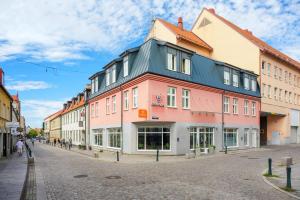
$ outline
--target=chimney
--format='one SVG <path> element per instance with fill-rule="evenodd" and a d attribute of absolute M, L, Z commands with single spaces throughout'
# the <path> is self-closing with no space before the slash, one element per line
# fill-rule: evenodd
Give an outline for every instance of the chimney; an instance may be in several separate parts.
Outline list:
<path fill-rule="evenodd" d="M 1 67 L 0 68 L 0 85 L 4 85 L 4 73 Z"/>
<path fill-rule="evenodd" d="M 183 29 L 183 22 L 182 17 L 179 17 L 178 20 L 178 26 L 182 31 Z"/>
<path fill-rule="evenodd" d="M 212 13 L 215 14 L 215 10 L 216 9 L 212 8 L 207 9 Z"/>
<path fill-rule="evenodd" d="M 67 103 L 64 103 L 63 106 L 64 111 L 67 107 Z"/>
<path fill-rule="evenodd" d="M 247 29 L 243 30 L 247 32 L 247 33 L 252 35 L 252 32 L 249 30 Z"/>

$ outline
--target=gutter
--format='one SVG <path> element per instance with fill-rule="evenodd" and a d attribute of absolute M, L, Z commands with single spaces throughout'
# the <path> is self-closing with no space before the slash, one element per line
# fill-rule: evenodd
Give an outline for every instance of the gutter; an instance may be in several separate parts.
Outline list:
<path fill-rule="evenodd" d="M 221 107 L 222 105 L 222 127 L 221 125 L 222 131 L 221 129 L 222 137 L 222 145 L 223 143 L 222 147 L 224 150 L 225 146 L 225 142 L 224 131 L 224 98 L 225 90 L 223 90 L 222 95 L 222 102 L 221 100 L 222 104 Z M 227 144 L 227 141 L 226 142 Z"/>
<path fill-rule="evenodd" d="M 123 148 L 123 141 L 124 143 L 123 137 L 124 139 L 123 134 L 123 91 L 121 86 L 118 88 L 120 88 L 121 96 L 121 151 L 122 155 L 124 151 Z"/>

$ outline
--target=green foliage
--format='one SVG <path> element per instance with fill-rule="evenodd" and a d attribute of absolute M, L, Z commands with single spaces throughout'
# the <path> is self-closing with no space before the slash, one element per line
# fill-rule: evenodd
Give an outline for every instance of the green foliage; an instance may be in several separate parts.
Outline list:
<path fill-rule="evenodd" d="M 38 132 L 36 130 L 32 129 L 31 129 L 28 134 L 28 137 L 33 138 L 37 136 L 38 134 Z"/>
<path fill-rule="evenodd" d="M 267 172 L 263 174 L 263 176 L 268 177 L 280 178 L 279 177 L 278 175 L 273 175 L 275 174 L 269 175 Z"/>

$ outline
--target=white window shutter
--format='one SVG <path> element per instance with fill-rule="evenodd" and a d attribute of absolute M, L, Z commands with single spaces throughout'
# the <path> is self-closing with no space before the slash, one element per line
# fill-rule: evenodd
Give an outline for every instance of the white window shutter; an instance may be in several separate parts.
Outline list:
<path fill-rule="evenodd" d="M 167 60 L 168 64 L 168 69 L 171 70 L 172 70 L 172 54 L 168 53 L 168 62 Z"/>

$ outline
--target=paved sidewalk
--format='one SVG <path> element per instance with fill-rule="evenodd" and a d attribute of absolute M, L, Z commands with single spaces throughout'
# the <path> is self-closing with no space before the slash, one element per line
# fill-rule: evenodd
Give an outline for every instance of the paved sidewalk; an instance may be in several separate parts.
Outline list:
<path fill-rule="evenodd" d="M 272 174 L 276 176 L 277 177 L 268 177 L 267 180 L 272 183 L 272 184 L 285 191 L 286 184 L 287 180 L 286 176 L 287 176 L 286 170 L 286 166 L 281 165 L 280 162 L 275 162 L 273 165 L 272 170 Z M 295 164 L 291 165 L 291 174 L 292 180 L 291 178 L 292 191 L 289 191 L 289 193 L 296 196 L 300 198 L 300 162 L 297 162 L 293 161 L 294 163 Z"/>
<path fill-rule="evenodd" d="M 27 159 L 26 152 L 23 152 L 23 156 L 19 157 L 17 153 L 15 153 L 8 159 L 6 159 L 0 160 L 0 199 L 18 200 L 20 199 L 24 183 L 26 177 L 27 169 Z"/>

